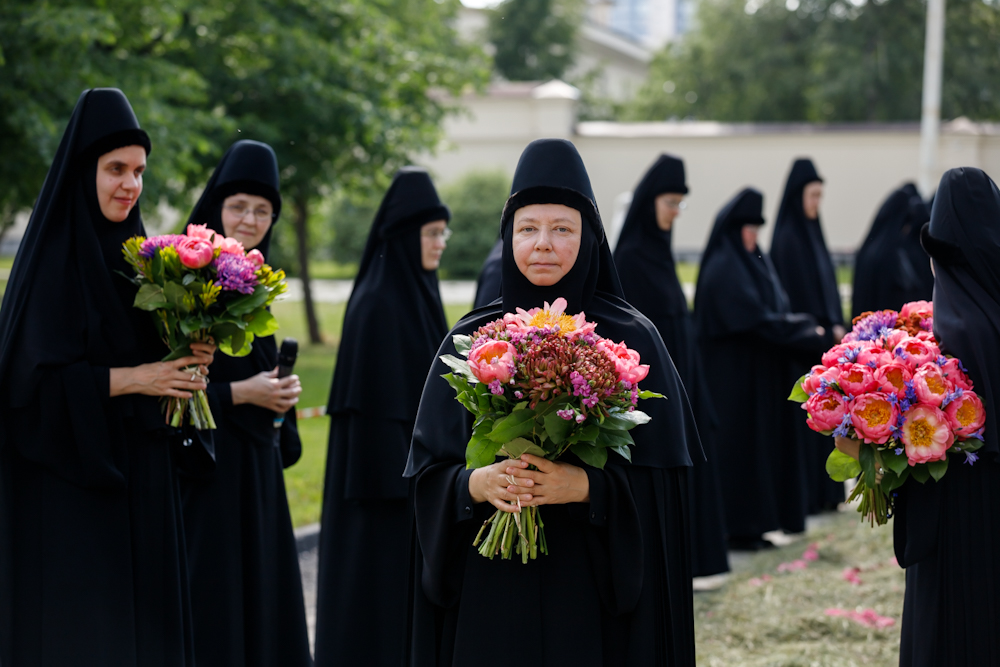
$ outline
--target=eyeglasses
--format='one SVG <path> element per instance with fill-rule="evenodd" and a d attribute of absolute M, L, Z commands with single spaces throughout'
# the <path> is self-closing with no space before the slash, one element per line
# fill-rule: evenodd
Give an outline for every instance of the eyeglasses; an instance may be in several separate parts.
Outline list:
<path fill-rule="evenodd" d="M 252 213 L 257 222 L 264 222 L 274 217 L 274 214 L 262 208 L 259 208 L 255 210 L 242 205 L 229 205 L 224 208 L 239 219 L 243 219 L 248 213 Z"/>
<path fill-rule="evenodd" d="M 451 229 L 446 228 L 443 230 L 436 230 L 422 231 L 421 236 L 435 241 L 440 240 L 447 242 L 453 233 Z"/>
<path fill-rule="evenodd" d="M 687 203 L 683 201 L 679 202 L 669 200 L 665 200 L 665 205 L 669 208 L 675 210 L 683 210 L 687 208 Z"/>

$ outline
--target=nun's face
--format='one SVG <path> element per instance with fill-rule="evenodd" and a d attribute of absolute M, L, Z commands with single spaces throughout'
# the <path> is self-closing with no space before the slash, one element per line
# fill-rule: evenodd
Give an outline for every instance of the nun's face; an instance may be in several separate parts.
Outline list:
<path fill-rule="evenodd" d="M 101 211 L 105 218 L 113 222 L 124 222 L 135 205 L 142 191 L 143 185 L 142 176 L 146 166 L 146 152 L 142 146 L 126 146 L 107 153 L 98 158 L 96 182 L 97 197 Z"/>
<path fill-rule="evenodd" d="M 819 214 L 820 205 L 823 194 L 823 183 L 816 181 L 806 185 L 803 190 L 803 208 L 805 215 L 808 219 L 816 219 Z"/>
<path fill-rule="evenodd" d="M 224 199 L 221 216 L 225 235 L 240 241 L 244 248 L 248 251 L 258 246 L 269 230 L 273 222 L 273 207 L 270 201 L 264 197 L 243 193 L 238 193 Z"/>
<path fill-rule="evenodd" d="M 439 267 L 440 261 L 450 234 L 445 219 L 427 223 L 421 225 L 421 260 L 423 269 L 429 271 L 435 270 Z"/>
<path fill-rule="evenodd" d="M 512 227 L 512 249 L 516 265 L 522 274 L 533 284 L 539 286 L 550 286 L 555 284 L 572 269 L 578 256 L 582 237 L 582 218 L 579 210 L 559 204 L 535 204 L 520 208 L 515 212 Z"/>
<path fill-rule="evenodd" d="M 741 232 L 741 236 L 744 247 L 749 253 L 753 253 L 757 247 L 758 229 L 760 228 L 756 225 L 748 224 L 742 227 Z"/>
<path fill-rule="evenodd" d="M 679 215 L 683 204 L 683 195 L 676 193 L 664 193 L 656 196 L 655 203 L 656 220 L 659 228 L 664 231 L 670 231 L 674 221 Z"/>

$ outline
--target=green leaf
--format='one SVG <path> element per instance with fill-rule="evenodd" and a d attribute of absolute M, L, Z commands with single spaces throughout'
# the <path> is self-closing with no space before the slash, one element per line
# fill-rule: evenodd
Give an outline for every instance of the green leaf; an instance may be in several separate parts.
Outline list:
<path fill-rule="evenodd" d="M 638 393 L 638 398 L 644 400 L 655 398 L 666 399 L 664 395 L 659 393 L 647 390 L 640 390 Z"/>
<path fill-rule="evenodd" d="M 918 482 L 922 484 L 927 482 L 930 477 L 930 472 L 926 464 L 920 464 L 910 468 L 910 476 Z"/>
<path fill-rule="evenodd" d="M 273 335 L 279 328 L 279 324 L 276 318 L 265 308 L 261 308 L 253 312 L 252 317 L 247 324 L 246 331 L 253 333 L 256 337 L 265 337 Z"/>
<path fill-rule="evenodd" d="M 160 251 L 153 252 L 151 263 L 151 278 L 154 283 L 159 286 L 162 287 L 164 283 L 164 264 Z"/>
<path fill-rule="evenodd" d="M 608 430 L 601 428 L 598 436 L 595 441 L 595 445 L 600 447 L 609 448 L 628 446 L 635 443 L 631 436 L 627 431 L 615 430 Z"/>
<path fill-rule="evenodd" d="M 805 391 L 802 386 L 802 384 L 806 377 L 806 375 L 802 375 L 796 382 L 787 400 L 799 403 L 804 403 L 809 399 L 809 395 Z"/>
<path fill-rule="evenodd" d="M 615 452 L 630 463 L 632 462 L 631 455 L 631 451 L 630 447 L 620 446 L 616 446 L 608 449 Z"/>
<path fill-rule="evenodd" d="M 894 449 L 890 448 L 881 452 L 881 454 L 885 467 L 891 470 L 898 475 L 902 475 L 909 466 L 908 460 L 905 454 L 896 455 Z"/>
<path fill-rule="evenodd" d="M 476 383 L 479 381 L 472 372 L 467 361 L 460 359 L 451 355 L 442 355 L 440 358 L 442 362 L 455 372 L 465 377 L 469 382 Z"/>
<path fill-rule="evenodd" d="M 515 438 L 515 439 L 503 445 L 500 452 L 505 454 L 511 458 L 518 458 L 525 453 L 543 457 L 547 456 L 545 450 L 529 440 L 522 438 Z"/>
<path fill-rule="evenodd" d="M 834 449 L 828 457 L 826 464 L 826 470 L 831 479 L 838 482 L 843 482 L 857 477 L 861 472 L 861 466 L 859 462 L 853 458 L 837 449 Z"/>
<path fill-rule="evenodd" d="M 258 285 L 252 294 L 240 296 L 229 302 L 226 307 L 227 312 L 233 315 L 240 316 L 245 315 L 264 305 L 269 297 L 270 290 L 262 285 Z"/>
<path fill-rule="evenodd" d="M 545 430 L 552 442 L 558 445 L 563 443 L 575 424 L 573 420 L 567 420 L 562 418 L 555 411 L 545 415 L 543 419 Z"/>
<path fill-rule="evenodd" d="M 493 442 L 504 444 L 528 433 L 533 429 L 535 413 L 530 410 L 521 410 L 496 421 L 489 437 Z"/>
<path fill-rule="evenodd" d="M 645 413 L 638 410 L 633 410 L 635 411 L 618 413 L 610 415 L 605 419 L 601 426 L 602 429 L 618 430 L 625 431 L 630 430 L 636 426 L 647 423 L 652 419 Z"/>
<path fill-rule="evenodd" d="M 607 449 L 590 445 L 580 443 L 570 447 L 570 451 L 577 456 L 586 464 L 598 469 L 603 469 L 606 463 L 608 455 Z"/>
<path fill-rule="evenodd" d="M 495 461 L 497 453 L 502 445 L 493 441 L 484 433 L 485 429 L 481 428 L 473 432 L 473 434 L 468 443 L 466 451 L 467 468 L 480 468 L 491 464 Z"/>
<path fill-rule="evenodd" d="M 176 282 L 169 281 L 164 285 L 163 290 L 164 298 L 171 304 L 177 308 L 187 311 L 183 304 L 184 298 L 188 293 L 186 289 Z"/>
<path fill-rule="evenodd" d="M 573 433 L 568 439 L 568 441 L 574 444 L 579 443 L 593 443 L 597 440 L 601 433 L 600 428 L 597 424 L 590 423 Z"/>
<path fill-rule="evenodd" d="M 948 458 L 944 460 L 931 462 L 926 464 L 931 477 L 936 481 L 940 481 L 947 471 L 948 467 Z"/>
<path fill-rule="evenodd" d="M 909 476 L 909 473 L 906 469 L 901 476 L 890 469 L 887 469 L 880 485 L 881 485 L 883 492 L 887 495 L 901 486 Z"/>
<path fill-rule="evenodd" d="M 183 276 L 182 281 L 182 286 L 188 286 L 192 284 L 197 278 L 196 274 L 192 273 L 188 273 Z"/>
<path fill-rule="evenodd" d="M 864 480 L 868 488 L 875 488 L 877 476 L 876 471 L 877 466 L 875 458 L 875 452 L 874 445 L 867 443 L 861 443 L 859 454 L 861 468 L 864 475 Z"/>
<path fill-rule="evenodd" d="M 252 333 L 247 333 L 241 330 L 236 330 L 230 337 L 220 340 L 216 339 L 220 351 L 229 356 L 236 357 L 242 357 L 247 355 L 252 348 L 251 344 L 254 337 Z"/>
<path fill-rule="evenodd" d="M 134 303 L 134 307 L 148 311 L 152 311 L 168 307 L 170 305 L 165 296 L 162 288 L 154 284 L 146 283 L 141 286 L 136 295 Z"/>
<path fill-rule="evenodd" d="M 457 352 L 463 356 L 468 357 L 471 347 L 472 339 L 471 341 L 471 336 L 459 334 L 455 334 L 453 337 L 453 343 L 455 346 Z"/>
<path fill-rule="evenodd" d="M 183 357 L 192 355 L 192 351 L 188 344 L 176 347 L 166 356 L 161 361 L 170 361 L 182 358 Z"/>

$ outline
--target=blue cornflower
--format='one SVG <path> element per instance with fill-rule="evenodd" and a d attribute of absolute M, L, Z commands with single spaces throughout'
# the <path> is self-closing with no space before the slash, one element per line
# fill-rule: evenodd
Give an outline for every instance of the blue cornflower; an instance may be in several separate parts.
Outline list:
<path fill-rule="evenodd" d="M 983 433 L 985 426 L 974 433 L 971 434 L 967 437 L 981 440 L 979 441 L 984 441 Z"/>
<path fill-rule="evenodd" d="M 912 380 L 909 380 L 904 382 L 905 390 L 905 394 L 906 398 L 911 404 L 917 402 L 917 398 L 914 384 Z"/>
<path fill-rule="evenodd" d="M 901 448 L 895 448 L 894 451 L 895 455 L 900 456 L 904 453 L 904 448 L 899 447 Z"/>
<path fill-rule="evenodd" d="M 962 396 L 964 392 L 962 388 L 958 386 L 954 391 L 947 394 L 942 402 L 940 407 L 942 410 L 947 407 L 948 404 Z"/>
<path fill-rule="evenodd" d="M 849 429 L 852 425 L 850 413 L 844 414 L 844 416 L 840 425 L 834 430 L 833 435 L 841 437 L 849 437 Z"/>
<path fill-rule="evenodd" d="M 938 365 L 943 367 L 947 362 L 947 358 L 943 355 L 939 355 L 936 361 Z"/>
<path fill-rule="evenodd" d="M 979 456 L 974 452 L 965 451 L 966 459 L 965 463 L 970 465 L 974 465 L 978 460 Z"/>

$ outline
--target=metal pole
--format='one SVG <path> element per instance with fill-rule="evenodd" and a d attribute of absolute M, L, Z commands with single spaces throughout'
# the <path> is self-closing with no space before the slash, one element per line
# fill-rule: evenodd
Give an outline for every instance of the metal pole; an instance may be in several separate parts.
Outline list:
<path fill-rule="evenodd" d="M 944 48 L 945 0 L 927 0 L 927 14 L 922 103 L 919 186 L 921 193 L 928 197 L 934 190 L 937 184 L 937 150 L 940 125 L 941 88 Z"/>

